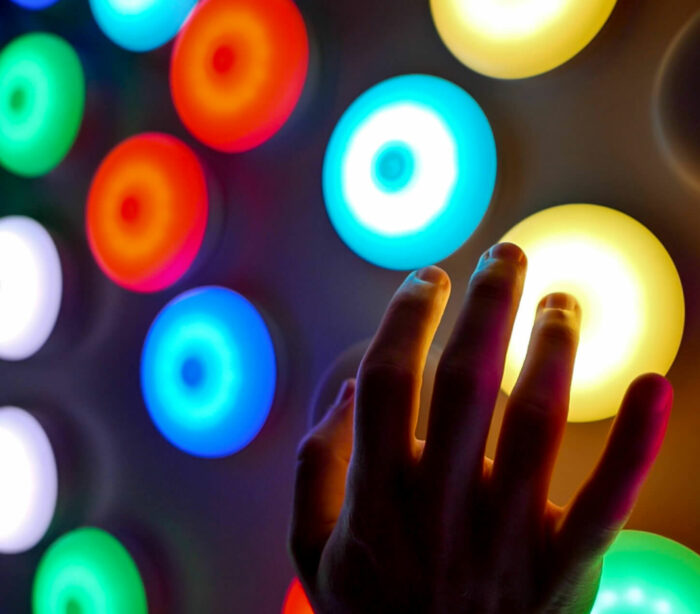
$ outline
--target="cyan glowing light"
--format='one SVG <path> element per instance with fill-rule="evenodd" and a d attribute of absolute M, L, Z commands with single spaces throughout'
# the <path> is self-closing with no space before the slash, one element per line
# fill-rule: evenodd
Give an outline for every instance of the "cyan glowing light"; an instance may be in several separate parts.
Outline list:
<path fill-rule="evenodd" d="M 62 271 L 58 251 L 50 235 L 38 222 L 24 216 L 10 216 L 0 219 L 0 360 L 23 360 L 34 354 L 45 344 L 55 327 L 62 300 Z"/>
<path fill-rule="evenodd" d="M 0 408 L 0 501 L 0 554 L 10 554 L 23 552 L 35 546 L 43 537 L 52 521 L 56 506 L 58 483 L 56 460 L 49 439 L 38 421 L 25 410 L 14 407 Z"/>
<path fill-rule="evenodd" d="M 198 0 L 89 0 L 96 21 L 106 36 L 118 45 L 132 51 L 142 52 L 154 49 L 166 43 L 176 35 Z"/>
<path fill-rule="evenodd" d="M 18 5 L 28 9 L 37 10 L 45 8 L 54 4 L 58 1 L 56 0 L 12 0 Z"/>
<path fill-rule="evenodd" d="M 670 539 L 646 532 L 626 530 L 620 533 L 603 559 L 603 571 L 596 601 L 590 614 L 697 614 L 700 610 L 700 556 L 684 546 Z"/>
<path fill-rule="evenodd" d="M 427 75 L 405 75 L 384 81 L 369 89 L 350 105 L 335 128 L 326 151 L 323 174 L 323 186 L 327 210 L 332 224 L 345 243 L 360 256 L 377 265 L 393 269 L 411 269 L 438 262 L 453 253 L 471 236 L 486 212 L 494 189 L 497 163 L 495 142 L 488 120 L 479 105 L 461 88 L 443 79 Z"/>
<path fill-rule="evenodd" d="M 268 415 L 274 396 L 276 380 L 276 363 L 273 343 L 264 321 L 253 305 L 239 293 L 220 287 L 203 287 L 186 292 L 169 303 L 156 318 L 149 331 L 144 346 L 141 365 L 141 381 L 144 400 L 154 422 L 165 438 L 177 447 L 193 455 L 205 457 L 220 457 L 235 453 L 252 441 L 262 427 Z"/>

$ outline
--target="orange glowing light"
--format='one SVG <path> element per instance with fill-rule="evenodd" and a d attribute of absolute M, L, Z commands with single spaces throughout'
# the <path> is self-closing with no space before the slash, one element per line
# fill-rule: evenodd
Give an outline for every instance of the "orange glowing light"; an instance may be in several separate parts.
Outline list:
<path fill-rule="evenodd" d="M 282 127 L 298 102 L 307 75 L 309 56 L 308 36 L 302 16 L 292 0 L 204 0 L 194 10 L 178 37 L 173 52 L 170 77 L 174 104 L 184 124 L 199 140 L 213 148 L 227 152 L 239 152 L 251 149 L 267 140 Z"/>
<path fill-rule="evenodd" d="M 112 150 L 102 162 L 92 182 L 87 203 L 87 233 L 90 246 L 97 263 L 114 282 L 132 291 L 153 292 L 168 287 L 179 279 L 192 264 L 202 243 L 208 218 L 208 191 L 204 172 L 195 154 L 183 143 L 171 136 L 157 133 L 146 133 L 127 139 Z"/>
<path fill-rule="evenodd" d="M 282 610 L 282 614 L 314 614 L 310 604 L 302 586 L 298 579 L 295 579 L 291 584 L 288 590 Z"/>

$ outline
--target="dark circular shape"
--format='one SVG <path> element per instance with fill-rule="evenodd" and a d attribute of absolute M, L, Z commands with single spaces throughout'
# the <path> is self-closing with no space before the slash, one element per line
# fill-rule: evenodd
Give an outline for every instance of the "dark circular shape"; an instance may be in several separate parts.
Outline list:
<path fill-rule="evenodd" d="M 82 610 L 80 604 L 76 600 L 72 599 L 67 602 L 66 609 L 66 614 L 82 614 Z"/>
<path fill-rule="evenodd" d="M 666 52 L 657 76 L 654 99 L 654 113 L 658 139 L 663 150 L 672 167 L 692 186 L 700 191 L 700 88 L 698 84 L 700 61 L 700 12 L 697 12 L 687 23 L 674 39 Z"/>
<path fill-rule="evenodd" d="M 183 380 L 188 387 L 192 388 L 196 388 L 201 384 L 204 377 L 204 367 L 201 361 L 195 357 L 188 357 L 183 364 L 181 372 Z"/>

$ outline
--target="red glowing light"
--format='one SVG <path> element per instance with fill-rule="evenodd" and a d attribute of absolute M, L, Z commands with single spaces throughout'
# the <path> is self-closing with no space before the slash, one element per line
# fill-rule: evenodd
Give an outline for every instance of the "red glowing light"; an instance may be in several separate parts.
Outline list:
<path fill-rule="evenodd" d="M 302 586 L 298 579 L 295 579 L 289 587 L 282 610 L 282 614 L 314 614 L 310 604 Z"/>
<path fill-rule="evenodd" d="M 196 137 L 209 146 L 225 152 L 239 152 L 251 149 L 267 140 L 280 129 L 292 112 L 300 97 L 307 74 L 309 57 L 308 38 L 303 18 L 292 0 L 205 0 L 198 4 L 178 37 L 173 52 L 170 77 L 174 104 L 183 122 Z"/>
<path fill-rule="evenodd" d="M 92 182 L 87 202 L 87 236 L 95 259 L 106 275 L 118 284 L 133 291 L 152 292 L 168 287 L 180 278 L 192 264 L 203 240 L 208 216 L 208 198 L 205 174 L 195 154 L 183 143 L 168 134 L 147 133 L 127 139 L 112 150 L 102 162 Z"/>

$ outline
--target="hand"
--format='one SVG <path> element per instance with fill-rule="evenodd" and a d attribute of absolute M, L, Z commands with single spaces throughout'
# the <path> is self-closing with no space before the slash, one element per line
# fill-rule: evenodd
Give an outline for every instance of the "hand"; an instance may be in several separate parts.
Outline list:
<path fill-rule="evenodd" d="M 332 408 L 300 445 L 290 549 L 300 577 L 317 614 L 450 614 L 588 612 L 593 604 L 600 575 L 601 558 L 630 513 L 642 483 L 660 447 L 672 403 L 672 387 L 661 375 L 640 376 L 628 389 L 599 464 L 569 504 L 564 509 L 547 500 L 549 482 L 565 425 L 581 315 L 574 297 L 555 293 L 544 298 L 538 307 L 528 353 L 518 381 L 509 398 L 494 461 L 484 457 L 485 444 L 502 376 L 505 355 L 523 286 L 527 259 L 514 244 L 498 244 L 482 257 L 468 287 L 464 307 L 437 369 L 426 442 L 414 438 L 421 382 L 426 355 L 450 294 L 450 280 L 442 270 L 432 266 L 410 275 L 395 294 L 358 371 L 357 382 L 347 381 Z"/>

